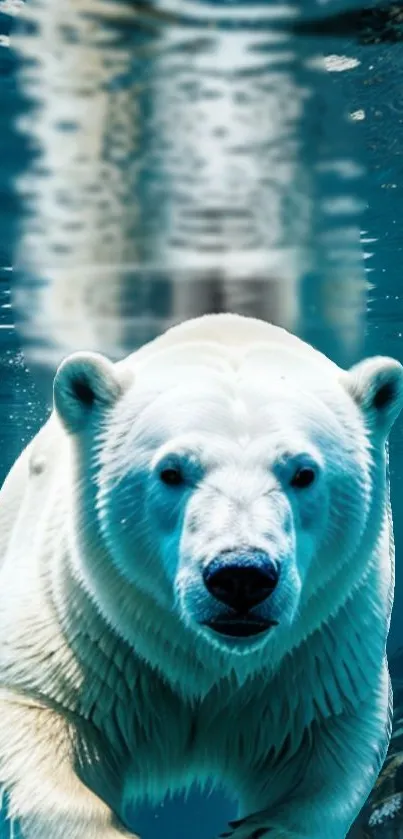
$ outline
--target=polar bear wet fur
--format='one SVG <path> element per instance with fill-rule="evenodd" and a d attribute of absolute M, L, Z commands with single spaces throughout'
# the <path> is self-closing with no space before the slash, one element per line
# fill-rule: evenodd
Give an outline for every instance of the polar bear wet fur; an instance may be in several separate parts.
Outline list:
<path fill-rule="evenodd" d="M 289 333 L 262 322 L 233 315 L 215 315 L 181 324 L 118 364 L 85 352 L 68 357 L 55 375 L 53 415 L 14 465 L 0 495 L 0 685 L 0 781 L 7 797 L 9 818 L 19 821 L 24 839 L 116 839 L 130 836 L 126 813 L 145 795 L 154 799 L 213 777 L 239 798 L 240 816 L 222 834 L 233 839 L 342 839 L 370 791 L 385 756 L 390 732 L 390 691 L 385 652 L 393 589 L 393 540 L 387 477 L 386 438 L 403 402 L 402 365 L 388 357 L 365 360 L 347 373 Z"/>

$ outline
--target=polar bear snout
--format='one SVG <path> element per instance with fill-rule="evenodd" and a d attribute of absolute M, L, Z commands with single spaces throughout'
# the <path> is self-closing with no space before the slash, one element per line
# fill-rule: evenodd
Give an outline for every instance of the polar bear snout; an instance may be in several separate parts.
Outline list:
<path fill-rule="evenodd" d="M 208 591 L 215 599 L 229 607 L 239 615 L 245 615 L 256 606 L 264 602 L 272 593 L 277 585 L 279 577 L 279 567 L 264 551 L 254 551 L 247 554 L 241 554 L 235 551 L 225 551 L 209 563 L 203 573 L 203 581 Z"/>

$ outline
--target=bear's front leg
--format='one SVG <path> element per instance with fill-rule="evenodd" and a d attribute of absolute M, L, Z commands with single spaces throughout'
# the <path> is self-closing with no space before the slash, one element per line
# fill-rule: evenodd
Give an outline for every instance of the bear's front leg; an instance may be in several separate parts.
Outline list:
<path fill-rule="evenodd" d="M 277 765 L 263 763 L 252 769 L 245 783 L 240 772 L 239 779 L 243 817 L 231 823 L 221 836 L 227 839 L 343 839 L 359 813 L 373 787 L 386 755 L 390 735 L 391 701 L 387 675 L 381 688 L 353 711 L 316 723 L 308 730 L 295 754 L 288 752 Z"/>
<path fill-rule="evenodd" d="M 122 826 L 110 808 L 81 781 L 77 773 L 77 722 L 73 724 L 62 715 L 32 700 L 10 692 L 2 691 L 0 697 L 0 784 L 8 802 L 7 815 L 11 823 L 15 822 L 23 839 L 139 839 Z"/>

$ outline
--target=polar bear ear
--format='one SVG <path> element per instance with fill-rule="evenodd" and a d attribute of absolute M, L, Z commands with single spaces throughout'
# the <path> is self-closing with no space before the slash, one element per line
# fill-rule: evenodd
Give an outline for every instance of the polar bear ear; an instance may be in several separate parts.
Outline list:
<path fill-rule="evenodd" d="M 83 428 L 94 410 L 108 407 L 116 401 L 122 392 L 122 384 L 119 379 L 113 363 L 100 354 L 88 352 L 79 352 L 67 357 L 61 364 L 56 373 L 53 387 L 54 407 L 67 431 L 75 433 Z"/>
<path fill-rule="evenodd" d="M 392 426 L 399 414 L 403 406 L 403 366 L 396 360 L 386 357 L 373 357 L 358 363 L 348 371 L 346 385 L 350 394 L 365 416 L 366 422 L 370 429 L 381 433 L 387 436 Z"/>

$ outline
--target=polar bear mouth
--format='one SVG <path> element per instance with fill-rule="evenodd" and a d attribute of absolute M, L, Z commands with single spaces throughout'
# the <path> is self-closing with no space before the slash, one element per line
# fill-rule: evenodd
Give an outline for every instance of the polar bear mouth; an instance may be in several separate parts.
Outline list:
<path fill-rule="evenodd" d="M 262 633 L 279 624 L 277 621 L 262 620 L 246 618 L 241 618 L 233 619 L 225 618 L 223 619 L 216 619 L 211 621 L 205 622 L 205 626 L 222 635 L 242 638 L 254 636 Z"/>

